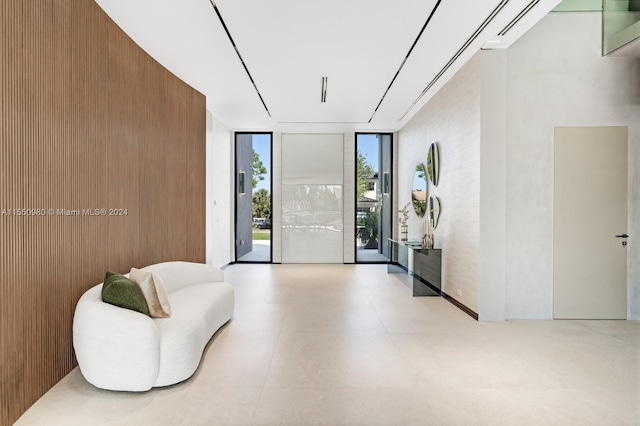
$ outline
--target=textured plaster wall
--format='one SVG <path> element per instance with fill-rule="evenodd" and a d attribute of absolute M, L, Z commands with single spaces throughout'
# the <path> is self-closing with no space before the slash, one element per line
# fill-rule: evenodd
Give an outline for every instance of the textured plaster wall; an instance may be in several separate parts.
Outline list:
<path fill-rule="evenodd" d="M 399 131 L 397 196 L 399 208 L 410 201 L 415 167 L 418 162 L 426 163 L 429 144 L 434 141 L 438 141 L 440 152 L 440 181 L 438 187 L 428 184 L 428 193 L 439 197 L 441 201 L 441 217 L 435 233 L 435 246 L 443 249 L 443 291 L 477 312 L 478 308 L 479 266 L 479 210 L 481 78 L 481 54 L 477 54 Z M 412 211 L 409 221 L 409 239 L 420 239 L 423 221 Z"/>

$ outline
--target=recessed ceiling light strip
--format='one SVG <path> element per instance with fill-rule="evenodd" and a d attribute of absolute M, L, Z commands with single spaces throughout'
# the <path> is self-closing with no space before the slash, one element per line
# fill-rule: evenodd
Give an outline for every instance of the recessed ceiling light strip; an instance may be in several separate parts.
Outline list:
<path fill-rule="evenodd" d="M 504 36 L 513 26 L 519 22 L 521 18 L 527 14 L 530 10 L 538 4 L 540 0 L 534 0 L 517 15 L 498 35 L 500 36 Z"/>
<path fill-rule="evenodd" d="M 249 71 L 247 66 L 240 53 L 238 48 L 235 43 L 230 33 L 226 24 L 223 19 L 219 10 L 216 5 L 214 0 L 210 0 L 210 2 L 219 19 L 219 20 L 225 31 L 229 40 L 231 43 L 241 63 L 244 68 L 247 75 L 254 87 L 258 96 L 264 107 L 269 117 L 271 117 L 270 112 L 255 82 Z"/>
<path fill-rule="evenodd" d="M 463 45 L 432 80 L 401 116 L 398 120 L 402 120 L 415 106 L 426 93 L 453 64 L 469 46 L 504 7 L 510 0 L 502 0 L 498 5 L 467 40 Z"/>
<path fill-rule="evenodd" d="M 426 21 L 403 60 L 390 83 L 381 98 L 368 121 L 370 123 L 375 115 L 386 96 L 392 86 L 397 78 L 399 74 L 423 33 L 434 15 L 440 4 L 442 0 L 438 0 Z"/>

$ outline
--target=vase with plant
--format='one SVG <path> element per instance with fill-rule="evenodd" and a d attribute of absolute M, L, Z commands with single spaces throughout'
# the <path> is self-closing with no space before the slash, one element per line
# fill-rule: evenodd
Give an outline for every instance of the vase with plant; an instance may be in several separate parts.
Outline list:
<path fill-rule="evenodd" d="M 408 226 L 407 221 L 408 223 L 409 212 L 408 208 L 411 204 L 411 202 L 407 202 L 402 209 L 399 210 L 400 215 L 399 219 L 401 226 L 401 241 L 407 241 L 408 239 Z"/>

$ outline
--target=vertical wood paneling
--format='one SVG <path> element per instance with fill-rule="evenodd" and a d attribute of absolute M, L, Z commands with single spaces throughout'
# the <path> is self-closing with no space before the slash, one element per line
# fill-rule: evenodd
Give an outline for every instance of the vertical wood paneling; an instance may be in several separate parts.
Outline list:
<path fill-rule="evenodd" d="M 111 268 L 120 271 L 125 269 L 132 260 L 136 265 L 139 259 L 140 235 L 138 227 L 141 217 L 140 205 L 138 201 L 141 193 L 140 182 L 148 182 L 141 173 L 142 165 L 139 146 L 143 133 L 139 130 L 143 124 L 139 118 L 142 114 L 140 99 L 145 77 L 142 73 L 142 67 L 138 50 L 114 24 L 107 27 L 108 39 L 108 47 L 107 114 L 108 120 L 106 141 L 107 151 L 105 158 L 106 166 L 107 195 L 104 208 L 128 208 L 128 216 L 108 218 L 108 231 L 107 250 L 113 258 Z M 122 192 L 123 186 L 130 189 Z"/>
<path fill-rule="evenodd" d="M 205 234 L 206 224 L 206 216 L 199 213 L 206 210 L 206 198 L 202 195 L 206 193 L 206 182 L 203 178 L 206 174 L 206 145 L 198 143 L 186 143 L 188 156 L 187 161 L 187 180 L 186 184 L 187 190 L 186 207 L 184 213 L 187 226 L 186 235 L 193 239 L 187 242 L 187 256 L 198 262 L 205 262 L 206 248 L 206 238 Z M 187 111 L 185 127 L 186 129 L 187 141 L 206 139 L 206 100 L 204 96 L 197 96 L 197 91 L 193 90 L 187 101 Z"/>
<path fill-rule="evenodd" d="M 0 216 L 0 405 L 0 425 L 10 425 L 40 396 L 74 367 L 71 328 L 75 303 L 85 290 L 101 281 L 107 269 L 126 272 L 132 267 L 168 260 L 205 261 L 205 98 L 161 67 L 128 38 L 92 0 L 4 0 L 0 2 L 0 209 L 45 209 L 45 216 L 18 217 L 8 214 Z M 81 210 L 127 208 L 127 216 L 86 216 Z M 78 215 L 59 215 L 58 210 L 77 211 Z"/>

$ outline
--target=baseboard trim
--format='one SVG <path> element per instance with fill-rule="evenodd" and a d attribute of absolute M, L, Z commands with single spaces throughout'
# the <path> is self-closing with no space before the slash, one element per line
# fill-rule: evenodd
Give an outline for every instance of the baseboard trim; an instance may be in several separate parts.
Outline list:
<path fill-rule="evenodd" d="M 428 282 L 428 281 L 417 275 L 410 273 L 413 278 L 413 296 L 441 296 L 442 292 L 441 289 Z M 418 284 L 416 287 L 416 281 L 423 285 L 424 287 L 420 288 Z M 426 293 L 424 288 L 426 286 Z"/>
<path fill-rule="evenodd" d="M 467 314 L 473 318 L 477 321 L 478 321 L 479 317 L 477 313 L 465 305 L 449 295 L 444 292 L 442 292 L 442 296 L 451 303 Z"/>

